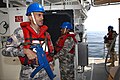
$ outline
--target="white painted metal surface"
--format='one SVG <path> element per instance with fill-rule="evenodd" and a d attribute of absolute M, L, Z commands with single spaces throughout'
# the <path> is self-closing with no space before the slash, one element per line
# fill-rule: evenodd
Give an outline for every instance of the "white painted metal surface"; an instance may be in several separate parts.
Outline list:
<path fill-rule="evenodd" d="M 11 57 L 6 57 L 2 56 L 1 51 L 0 49 L 0 80 L 19 80 L 19 75 L 21 67 L 18 57 L 13 57 L 15 58 Z"/>

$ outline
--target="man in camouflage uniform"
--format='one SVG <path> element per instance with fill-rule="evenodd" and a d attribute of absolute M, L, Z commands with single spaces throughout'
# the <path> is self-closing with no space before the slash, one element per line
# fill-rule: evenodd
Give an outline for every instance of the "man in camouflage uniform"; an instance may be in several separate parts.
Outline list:
<path fill-rule="evenodd" d="M 104 38 L 104 43 L 105 43 L 107 48 L 110 55 L 110 59 L 107 61 L 111 63 L 109 66 L 114 67 L 115 66 L 114 63 L 117 57 L 116 56 L 115 50 L 114 47 L 115 49 L 115 44 L 117 35 L 116 31 L 113 30 L 113 26 L 108 26 L 108 32 L 106 36 Z"/>
<path fill-rule="evenodd" d="M 21 67 L 20 78 L 18 79 L 23 80 L 50 80 L 50 79 L 47 74 L 45 70 L 43 69 L 40 70 L 33 78 L 30 76 L 33 71 L 39 66 L 41 66 L 38 63 L 38 58 L 36 52 L 34 48 L 33 47 L 32 49 L 30 44 L 20 46 L 18 45 L 21 45 L 19 44 L 24 42 L 25 44 L 27 43 L 36 44 L 40 44 L 44 51 L 46 55 L 48 61 L 52 70 L 53 70 L 54 66 L 53 65 L 53 57 L 49 54 L 54 52 L 54 48 L 51 41 L 51 38 L 48 32 L 47 31 L 48 27 L 45 25 L 43 25 L 43 18 L 44 20 L 43 16 L 44 12 L 45 12 L 43 6 L 38 3 L 33 3 L 29 5 L 26 12 L 26 16 L 28 16 L 29 20 L 28 22 L 24 22 L 20 23 L 21 28 L 19 28 L 20 33 L 21 31 L 22 33 L 22 38 L 21 35 L 19 33 L 15 33 L 19 31 L 18 30 L 15 30 L 14 34 L 11 37 L 8 41 L 8 47 L 5 48 L 3 52 L 3 55 L 6 56 L 11 56 L 11 54 L 14 58 L 14 55 L 19 57 L 19 59 L 21 63 Z M 11 45 L 14 46 L 9 48 L 9 46 L 9 44 L 11 46 Z M 40 40 L 41 39 L 43 40 Z M 17 51 L 14 51 L 15 50 Z M 21 54 L 18 54 L 19 53 Z"/>
<path fill-rule="evenodd" d="M 56 44 L 56 45 L 55 49 L 57 53 L 57 57 L 59 58 L 60 70 L 61 80 L 74 80 L 74 60 L 75 50 L 74 50 L 76 42 L 77 42 L 75 38 L 75 34 L 69 30 L 73 30 L 73 28 L 72 24 L 68 22 L 64 22 L 61 26 L 61 35 L 58 40 Z"/>

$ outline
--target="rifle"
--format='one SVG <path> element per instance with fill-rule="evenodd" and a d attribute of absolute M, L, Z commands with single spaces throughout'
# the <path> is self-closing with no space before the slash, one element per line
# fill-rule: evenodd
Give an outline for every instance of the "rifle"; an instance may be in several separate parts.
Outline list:
<path fill-rule="evenodd" d="M 45 51 L 44 53 L 42 46 L 41 48 L 40 44 L 36 44 L 32 46 L 31 47 L 31 48 L 35 48 L 38 59 L 38 62 L 39 66 L 31 73 L 30 77 L 32 78 L 43 68 L 44 68 L 48 75 L 51 80 L 53 80 L 53 78 L 57 75 L 54 75 L 51 69 L 47 59 L 46 56 Z"/>

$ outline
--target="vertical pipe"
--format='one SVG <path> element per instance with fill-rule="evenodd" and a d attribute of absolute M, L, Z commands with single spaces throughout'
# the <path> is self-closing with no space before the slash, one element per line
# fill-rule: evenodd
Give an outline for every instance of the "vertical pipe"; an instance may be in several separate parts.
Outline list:
<path fill-rule="evenodd" d="M 119 21 L 119 28 L 118 37 L 119 35 L 118 44 L 119 44 L 118 48 L 119 52 L 118 50 L 119 58 L 119 66 L 120 64 L 120 18 L 118 19 Z"/>
<path fill-rule="evenodd" d="M 6 5 L 8 9 L 9 7 L 9 2 L 10 1 L 6 0 Z"/>
<path fill-rule="evenodd" d="M 44 6 L 44 0 L 42 0 L 42 6 Z"/>

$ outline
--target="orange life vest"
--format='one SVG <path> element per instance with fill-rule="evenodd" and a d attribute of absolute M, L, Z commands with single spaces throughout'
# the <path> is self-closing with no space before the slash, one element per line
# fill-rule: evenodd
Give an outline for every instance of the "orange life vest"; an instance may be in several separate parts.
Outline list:
<path fill-rule="evenodd" d="M 75 39 L 75 34 L 67 34 L 62 36 L 58 39 L 58 40 L 56 44 L 56 48 L 55 46 L 56 53 L 57 53 L 63 48 L 65 40 L 69 37 L 72 37 L 75 43 L 76 42 L 78 41 Z M 73 45 L 71 50 L 68 52 L 72 54 L 74 53 L 74 49 L 75 45 Z"/>
<path fill-rule="evenodd" d="M 109 40 L 113 40 L 115 36 L 116 35 L 117 35 L 116 31 L 111 31 L 107 34 L 108 36 L 107 40 L 108 39 Z"/>
<path fill-rule="evenodd" d="M 54 49 L 52 44 L 51 41 L 49 33 L 46 32 L 48 28 L 48 27 L 44 25 L 40 27 L 40 33 L 38 34 L 34 31 L 32 27 L 30 27 L 30 22 L 24 22 L 20 23 L 20 25 L 23 31 L 24 39 L 25 43 L 28 43 L 26 42 L 31 43 L 32 41 L 38 39 L 36 40 L 43 39 L 47 38 L 47 44 L 49 51 L 50 52 L 45 52 L 48 60 L 49 62 L 53 60 L 53 58 L 48 54 L 51 53 L 52 53 Z M 21 62 L 21 64 L 32 64 L 33 61 L 29 60 L 28 60 L 27 56 L 23 57 L 19 57 L 19 58 Z M 25 45 L 24 48 L 30 48 L 30 45 Z"/>

